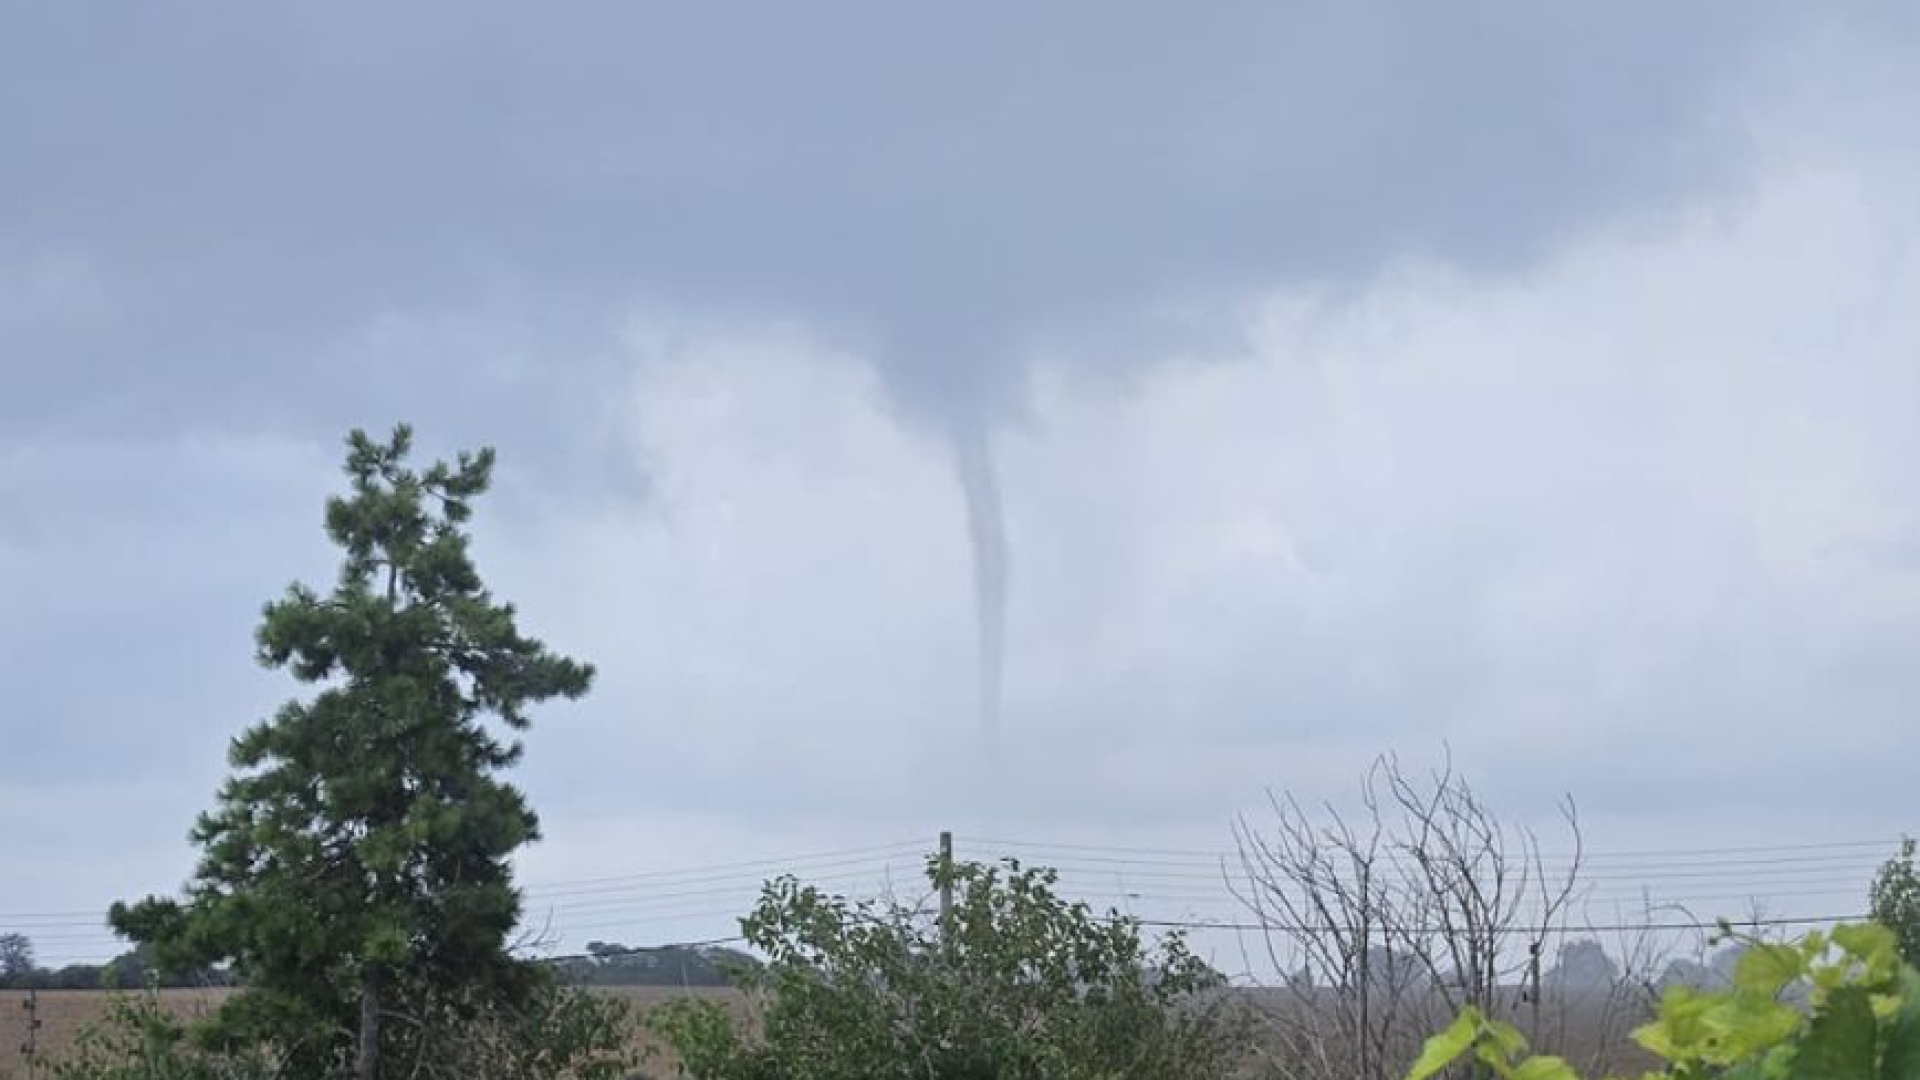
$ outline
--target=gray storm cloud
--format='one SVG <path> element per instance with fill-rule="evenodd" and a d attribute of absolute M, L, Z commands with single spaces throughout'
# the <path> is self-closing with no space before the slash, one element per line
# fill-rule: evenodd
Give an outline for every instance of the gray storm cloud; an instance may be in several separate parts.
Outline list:
<path fill-rule="evenodd" d="M 1273 284 L 1361 282 L 1385 260 L 1412 252 L 1490 271 L 1521 265 L 1569 234 L 1624 215 L 1659 212 L 1740 171 L 1738 142 L 1717 125 L 1713 94 L 1784 21 L 1773 4 L 1547 5 L 1485 2 L 1391 10 L 1248 1 L 1168 14 L 1156 4 L 990 2 L 935 10 L 880 3 L 643 7 L 603 2 L 536 11 L 511 4 L 330 5 L 323 14 L 237 4 L 158 13 L 69 5 L 10 5 L 0 17 L 0 122 L 10 134 L 0 181 L 0 260 L 21 267 L 67 266 L 85 285 L 84 318 L 32 313 L 8 327 L 11 351 L 31 369 L 0 402 L 0 420 L 16 431 L 81 426 L 150 429 L 263 417 L 331 430 L 402 400 L 430 409 L 450 381 L 471 387 L 442 412 L 475 422 L 552 413 L 547 429 L 563 441 L 619 361 L 604 346 L 611 310 L 638 301 L 770 309 L 856 336 L 927 341 L 947 333 L 956 312 L 1007 347 L 979 352 L 882 348 L 874 361 L 939 419 L 1009 398 L 1034 335 L 1095 325 L 1110 332 L 1154 299 L 1226 299 Z M 567 378 L 538 370 L 475 385 L 468 356 L 423 356 L 399 367 L 359 346 L 369 326 L 395 315 L 453 319 L 473 311 L 536 330 L 542 355 L 565 359 Z M 101 373 L 154 365 L 171 375 L 103 393 Z M 942 408 L 944 384 L 989 388 Z M 1126 349 L 1102 348 L 1099 364 L 1126 363 Z M 283 391 L 304 378 L 297 411 Z"/>
<path fill-rule="evenodd" d="M 862 343 L 910 414 L 951 440 L 974 553 L 982 726 L 998 725 L 1009 556 L 989 440 L 1015 404 L 1034 341 L 1099 336 L 1098 367 L 1151 357 L 1139 312 L 1160 301 L 1224 305 L 1270 286 L 1357 287 L 1390 260 L 1412 254 L 1496 275 L 1522 267 L 1569 236 L 1630 216 L 1663 214 L 1742 174 L 1743 153 L 1714 105 L 1754 53 L 1802 15 L 1775 4 L 1452 4 L 1396 8 L 1233 1 L 1170 14 L 1159 4 L 989 2 L 934 9 L 871 0 L 840 4 L 526 7 L 501 2 L 125 11 L 89 5 L 10 5 L 0 16 L 0 127 L 8 132 L 0 189 L 1 280 L 60 280 L 69 294 L 0 315 L 11 365 L 0 430 L 149 436 L 198 429 L 324 433 L 406 415 L 454 442 L 487 441 L 559 478 L 610 446 L 600 412 L 631 359 L 613 345 L 619 312 L 635 302 L 776 313 Z M 392 324 L 424 327 L 419 346 L 391 352 L 367 344 Z M 504 327 L 541 363 L 492 362 Z"/>

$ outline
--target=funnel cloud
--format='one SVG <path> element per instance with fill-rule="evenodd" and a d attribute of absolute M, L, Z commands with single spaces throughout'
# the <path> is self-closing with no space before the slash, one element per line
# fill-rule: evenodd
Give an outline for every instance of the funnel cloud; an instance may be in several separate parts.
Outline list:
<path fill-rule="evenodd" d="M 977 630 L 977 705 L 981 737 L 990 755 L 996 752 L 1001 732 L 1007 591 L 1010 561 L 1002 508 L 988 433 L 978 421 L 956 423 L 952 431 L 957 473 L 965 503 L 972 562 Z"/>

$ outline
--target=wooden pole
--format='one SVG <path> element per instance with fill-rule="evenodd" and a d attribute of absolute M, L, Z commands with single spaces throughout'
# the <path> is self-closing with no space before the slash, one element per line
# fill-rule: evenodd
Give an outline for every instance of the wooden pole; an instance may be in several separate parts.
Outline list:
<path fill-rule="evenodd" d="M 29 987 L 22 1005 L 26 1013 L 25 1030 L 25 1040 L 19 1049 L 24 1062 L 24 1080 L 35 1080 L 37 1068 L 37 1032 L 41 1025 L 41 1021 L 37 1014 L 37 988 Z"/>
<path fill-rule="evenodd" d="M 953 839 L 950 831 L 941 831 L 939 838 L 939 862 L 940 926 L 943 945 L 950 946 L 954 935 L 953 916 Z"/>

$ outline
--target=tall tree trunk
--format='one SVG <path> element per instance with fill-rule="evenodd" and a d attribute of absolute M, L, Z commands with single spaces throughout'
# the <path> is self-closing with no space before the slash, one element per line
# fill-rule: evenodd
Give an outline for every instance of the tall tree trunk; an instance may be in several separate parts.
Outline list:
<path fill-rule="evenodd" d="M 364 977 L 360 1005 L 359 1035 L 354 1074 L 357 1080 L 375 1080 L 377 1068 L 380 1016 L 380 997 L 377 976 L 369 971 Z"/>

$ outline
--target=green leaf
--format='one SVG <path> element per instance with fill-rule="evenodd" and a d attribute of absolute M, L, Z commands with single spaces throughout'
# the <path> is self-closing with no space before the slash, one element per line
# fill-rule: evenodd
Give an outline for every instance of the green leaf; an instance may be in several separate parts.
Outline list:
<path fill-rule="evenodd" d="M 1565 1060 L 1556 1056 L 1534 1056 L 1521 1063 L 1512 1073 L 1513 1080 L 1579 1080 L 1578 1076 Z"/>
<path fill-rule="evenodd" d="M 1749 995 L 1731 995 L 1707 1014 L 1706 1021 L 1712 1033 L 1711 1044 L 1702 1055 L 1703 1059 L 1723 1064 L 1729 1064 L 1743 1058 L 1762 1053 L 1788 1040 L 1800 1031 L 1805 1021 L 1801 1013 L 1792 1007 L 1768 997 Z"/>
<path fill-rule="evenodd" d="M 1883 1080 L 1920 1080 L 1920 974 L 1910 968 L 1903 971 L 1900 976 L 1901 1006 L 1888 1022 L 1881 1074 Z"/>
<path fill-rule="evenodd" d="M 1858 987 L 1842 987 L 1830 996 L 1826 1006 L 1811 1022 L 1789 1071 L 1789 1080 L 1875 1080 L 1876 1050 L 1876 1027 L 1867 991 Z"/>
<path fill-rule="evenodd" d="M 1748 1060 L 1728 1069 L 1718 1077 L 1718 1080 L 1780 1080 L 1779 1073 L 1770 1070 L 1770 1062 L 1765 1058 Z"/>
<path fill-rule="evenodd" d="M 1898 954 L 1898 940 L 1891 930 L 1877 923 L 1866 922 L 1839 926 L 1832 931 L 1832 940 L 1849 956 L 1870 967 L 1878 967 L 1890 963 Z"/>
<path fill-rule="evenodd" d="M 1460 1057 L 1476 1042 L 1485 1021 L 1477 1009 L 1469 1007 L 1463 1010 L 1447 1028 L 1426 1040 L 1421 1053 L 1407 1073 L 1406 1080 L 1426 1080 L 1441 1071 Z"/>
<path fill-rule="evenodd" d="M 1733 978 L 1736 989 L 1770 997 L 1778 993 L 1805 972 L 1805 962 L 1798 950 L 1786 945 L 1764 943 L 1754 945 L 1740 955 Z"/>
<path fill-rule="evenodd" d="M 1703 1018 L 1714 1003 L 1714 998 L 1683 985 L 1668 988 L 1661 1001 L 1657 1019 L 1634 1030 L 1630 1036 L 1641 1047 L 1668 1061 L 1678 1061 L 1689 1055 L 1710 1034 Z"/>
<path fill-rule="evenodd" d="M 1483 1041 L 1475 1044 L 1474 1053 L 1477 1060 L 1484 1064 L 1491 1073 L 1502 1080 L 1511 1080 L 1513 1073 L 1513 1067 L 1508 1056 L 1500 1052 L 1496 1046 Z"/>
<path fill-rule="evenodd" d="M 1528 1047 L 1527 1041 L 1520 1031 L 1512 1025 L 1498 1020 L 1484 1020 L 1482 1027 L 1482 1038 L 1504 1057 L 1509 1059 L 1514 1058 L 1525 1052 Z"/>

